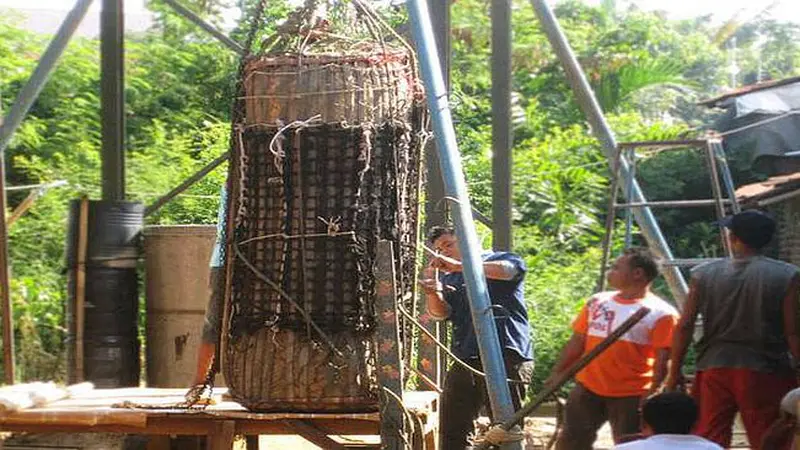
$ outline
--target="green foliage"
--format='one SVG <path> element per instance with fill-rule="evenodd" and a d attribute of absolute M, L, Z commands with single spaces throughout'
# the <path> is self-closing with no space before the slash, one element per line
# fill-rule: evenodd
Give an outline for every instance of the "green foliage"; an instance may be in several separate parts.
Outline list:
<path fill-rule="evenodd" d="M 600 248 L 608 202 L 608 162 L 597 141 L 593 139 L 567 85 L 563 72 L 526 1 L 514 2 L 513 31 L 513 97 L 523 119 L 515 123 L 513 159 L 515 250 L 525 256 L 530 269 L 526 285 L 536 345 L 536 387 L 545 378 L 570 332 L 569 324 L 577 310 L 595 288 L 599 276 Z M 698 100 L 715 95 L 726 82 L 725 52 L 711 40 L 715 30 L 705 19 L 671 21 L 658 14 L 634 9 L 619 11 L 613 2 L 603 2 L 602 7 L 592 7 L 577 1 L 564 1 L 556 6 L 556 14 L 600 102 L 619 141 L 664 140 L 697 136 L 697 130 L 711 123 L 710 114 L 695 105 Z M 488 3 L 480 0 L 459 0 L 453 11 L 452 99 L 460 146 L 473 204 L 483 211 L 491 211 L 491 128 Z M 646 195 L 653 200 L 711 198 L 708 171 L 699 150 L 645 156 L 639 164 L 639 177 Z M 719 255 L 719 244 L 711 215 L 705 211 L 660 211 L 655 212 L 675 254 L 685 257 Z M 792 43 L 792 26 L 784 24 L 778 28 L 787 42 L 767 58 L 787 62 L 774 77 L 792 74 L 798 65 L 792 63 L 800 54 Z M 617 232 L 613 249 L 621 249 L 622 232 Z M 762 27 L 770 42 L 775 37 L 766 25 Z M 669 293 L 660 281 L 656 289 L 667 297 Z M 747 179 L 736 171 L 734 179 Z"/>
<path fill-rule="evenodd" d="M 529 267 L 526 285 L 537 355 L 536 384 L 544 380 L 569 332 L 569 322 L 596 285 L 608 198 L 608 162 L 599 144 L 590 133 L 566 83 L 564 74 L 527 1 L 514 1 L 513 28 L 514 206 L 515 250 L 524 256 Z M 11 291 L 14 304 L 21 381 L 41 377 L 63 377 L 65 280 L 63 273 L 67 203 L 81 194 L 100 197 L 100 133 L 98 41 L 91 39 L 75 39 L 6 152 L 9 184 L 16 185 L 66 180 L 67 186 L 47 191 L 10 230 L 13 277 Z M 559 2 L 556 13 L 619 140 L 659 140 L 690 136 L 710 123 L 710 115 L 695 105 L 698 99 L 716 94 L 727 81 L 724 49 L 712 37 L 731 32 L 714 27 L 704 18 L 676 22 L 632 7 L 622 12 L 612 0 L 597 8 L 576 0 Z M 127 187 L 130 199 L 149 203 L 228 148 L 230 112 L 238 61 L 235 55 L 157 0 L 148 2 L 157 19 L 153 30 L 126 40 Z M 473 204 L 483 212 L 491 211 L 491 167 L 490 40 L 489 3 L 484 0 L 459 0 L 452 9 L 452 102 L 459 144 Z M 774 79 L 799 73 L 798 26 L 761 19 L 734 30 L 744 71 L 751 74 L 758 68 L 757 35 L 765 37 L 761 60 L 764 71 Z M 679 152 L 646 157 L 638 163 L 644 191 L 652 199 L 708 198 L 708 175 L 700 153 Z M 48 39 L 19 29 L 13 16 L 0 18 L 0 107 L 5 111 L 28 77 Z M 220 168 L 148 219 L 150 223 L 213 223 L 225 167 Z M 658 212 L 658 218 L 676 254 L 683 256 L 713 255 L 720 251 L 708 218 L 696 213 Z M 268 2 L 254 45 L 258 45 L 291 10 L 286 1 Z M 215 24 L 221 24 L 221 8 L 232 2 L 224 0 L 187 0 L 183 3 Z M 244 15 L 231 35 L 239 42 L 246 40 L 258 0 L 239 0 Z M 398 9 L 386 8 L 390 23 L 400 28 L 404 14 Z M 8 200 L 14 208 L 28 192 L 12 191 Z M 734 177 L 742 181 L 751 175 L 736 171 Z M 613 248 L 621 248 L 619 232 Z"/>
<path fill-rule="evenodd" d="M 645 89 L 669 88 L 679 90 L 685 89 L 689 86 L 683 76 L 684 68 L 674 61 L 653 59 L 645 62 L 629 62 L 618 68 L 601 75 L 599 80 L 594 88 L 601 106 L 606 111 L 616 111 L 634 94 Z"/>
<path fill-rule="evenodd" d="M 559 243 L 550 243 L 551 248 L 544 251 L 548 258 L 539 257 L 529 260 L 530 267 L 525 286 L 531 324 L 533 328 L 533 339 L 536 358 L 535 373 L 531 391 L 537 392 L 541 389 L 542 383 L 548 376 L 553 363 L 557 360 L 563 345 L 571 335 L 571 324 L 584 302 L 594 291 L 599 275 L 600 251 L 596 248 L 569 258 L 558 258 Z M 539 248 L 549 243 L 545 240 L 535 242 Z"/>
<path fill-rule="evenodd" d="M 17 185 L 66 180 L 68 186 L 47 191 L 22 218 L 10 228 L 10 248 L 13 276 L 11 290 L 17 326 L 18 358 L 21 379 L 63 377 L 65 281 L 63 274 L 67 207 L 69 200 L 84 194 L 100 198 L 100 141 L 99 58 L 96 39 L 76 39 L 70 44 L 47 85 L 6 152 L 9 185 Z M 127 164 L 127 189 L 129 198 L 147 203 L 162 195 L 200 167 L 227 150 L 230 126 L 228 120 L 232 94 L 231 86 L 237 63 L 227 50 L 221 51 L 217 43 L 189 40 L 167 43 L 155 33 L 127 40 L 126 113 L 128 119 Z M 11 75 L 0 78 L 3 109 L 7 108 L 28 76 L 47 40 L 20 30 L 10 23 L 2 22 L 0 28 L 0 73 Z M 156 223 L 214 223 L 220 183 L 226 177 L 223 166 L 149 219 Z M 29 193 L 14 191 L 9 193 L 10 207 L 16 205 Z"/>

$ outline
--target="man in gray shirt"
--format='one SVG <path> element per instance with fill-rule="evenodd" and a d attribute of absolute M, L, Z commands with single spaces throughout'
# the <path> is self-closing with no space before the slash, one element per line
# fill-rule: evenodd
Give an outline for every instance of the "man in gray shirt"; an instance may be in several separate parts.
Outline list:
<path fill-rule="evenodd" d="M 722 222 L 735 257 L 698 266 L 693 272 L 689 293 L 673 342 L 670 372 L 666 386 L 673 390 L 680 381 L 682 365 L 699 315 L 702 323 L 702 336 L 697 343 L 696 375 L 693 390 L 700 412 L 696 433 L 726 448 L 730 447 L 733 421 L 737 411 L 741 414 L 752 450 L 759 450 L 763 435 L 779 415 L 779 406 L 782 396 L 797 386 L 796 376 L 800 353 L 800 338 L 798 334 L 798 267 L 763 256 L 760 251 L 771 241 L 776 229 L 774 220 L 762 212 L 749 210 L 727 218 Z"/>

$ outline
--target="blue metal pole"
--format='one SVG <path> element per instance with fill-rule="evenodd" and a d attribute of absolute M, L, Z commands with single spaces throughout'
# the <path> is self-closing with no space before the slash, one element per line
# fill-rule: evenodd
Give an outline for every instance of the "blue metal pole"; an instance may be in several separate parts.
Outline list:
<path fill-rule="evenodd" d="M 410 20 L 420 59 L 421 72 L 426 91 L 426 96 L 431 114 L 445 188 L 447 195 L 456 199 L 453 212 L 453 217 L 463 264 L 464 274 L 473 323 L 477 338 L 492 410 L 495 420 L 504 421 L 512 417 L 514 413 L 497 331 L 489 298 L 478 239 L 471 212 L 471 207 L 462 168 L 445 85 L 442 74 L 426 0 L 411 0 L 407 2 Z M 508 449 L 521 449 L 520 442 L 502 447 Z"/>
<path fill-rule="evenodd" d="M 63 51 L 82 20 L 93 0 L 79 0 L 67 16 L 37 64 L 36 68 L 26 84 L 21 90 L 0 127 L 0 156 L 2 156 L 12 137 L 42 90 Z"/>

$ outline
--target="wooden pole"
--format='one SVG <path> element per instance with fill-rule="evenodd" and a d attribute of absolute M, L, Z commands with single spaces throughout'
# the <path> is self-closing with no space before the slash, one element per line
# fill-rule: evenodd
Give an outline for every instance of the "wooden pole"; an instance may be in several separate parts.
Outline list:
<path fill-rule="evenodd" d="M 13 384 L 15 379 L 14 335 L 13 322 L 13 312 L 10 295 L 9 257 L 8 252 L 8 240 L 6 220 L 5 168 L 4 157 L 0 154 L 0 214 L 2 214 L 2 220 L 0 220 L 0 290 L 2 306 L 3 346 L 3 353 L 5 384 Z"/>
<path fill-rule="evenodd" d="M 28 195 L 12 212 L 10 216 L 6 219 L 6 227 L 9 227 L 17 220 L 28 210 L 32 207 L 37 198 L 42 194 L 39 190 L 35 190 Z"/>
<path fill-rule="evenodd" d="M 82 196 L 80 203 L 79 212 L 78 233 L 76 271 L 75 288 L 75 377 L 74 382 L 79 382 L 83 381 L 85 377 L 84 370 L 84 349 L 85 303 L 86 263 L 88 240 L 88 216 L 89 204 L 88 197 Z"/>

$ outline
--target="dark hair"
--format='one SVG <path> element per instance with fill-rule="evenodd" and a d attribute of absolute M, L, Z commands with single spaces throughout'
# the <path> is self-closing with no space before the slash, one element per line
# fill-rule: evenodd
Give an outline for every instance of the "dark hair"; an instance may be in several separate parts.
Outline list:
<path fill-rule="evenodd" d="M 643 421 L 653 430 L 654 434 L 690 434 L 693 427 L 698 417 L 698 409 L 696 403 L 689 395 L 679 392 L 668 392 L 653 396 L 644 403 L 642 410 Z"/>
<path fill-rule="evenodd" d="M 448 235 L 455 235 L 455 230 L 453 226 L 449 225 L 443 225 L 441 226 L 435 226 L 430 229 L 428 235 L 428 242 L 432 244 L 438 239 L 443 236 Z"/>
<path fill-rule="evenodd" d="M 724 227 L 729 228 L 732 234 L 748 247 L 754 250 L 760 250 L 768 245 L 772 239 L 776 231 L 777 226 L 775 221 L 770 215 L 758 210 L 747 210 L 732 216 L 729 216 L 720 222 Z"/>
<path fill-rule="evenodd" d="M 648 282 L 652 281 L 659 275 L 659 267 L 651 251 L 643 247 L 632 247 L 624 250 L 624 255 L 627 256 L 632 268 L 638 268 L 643 270 Z"/>

